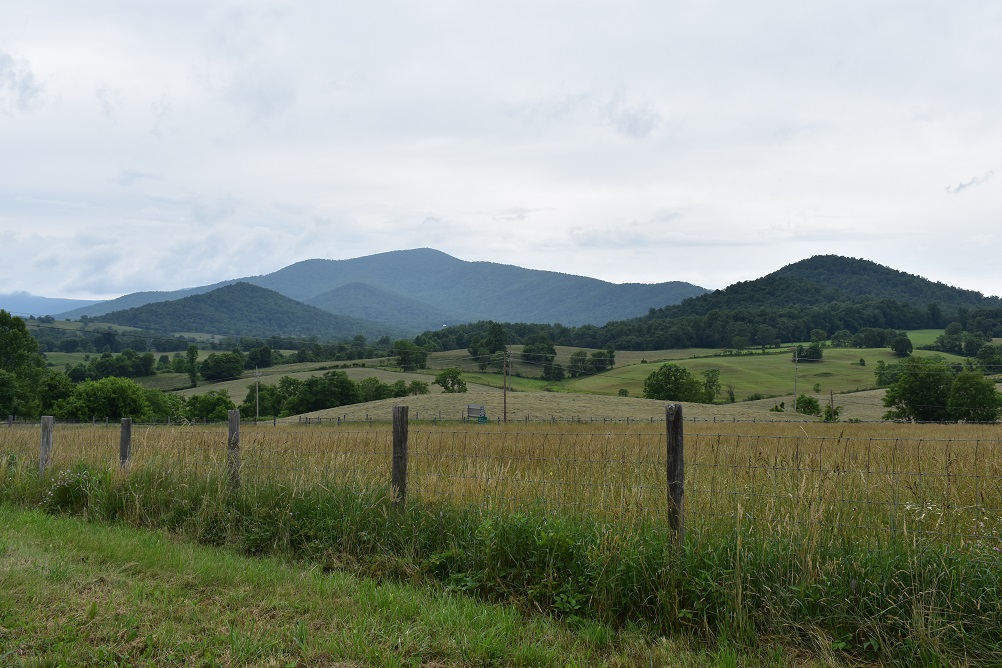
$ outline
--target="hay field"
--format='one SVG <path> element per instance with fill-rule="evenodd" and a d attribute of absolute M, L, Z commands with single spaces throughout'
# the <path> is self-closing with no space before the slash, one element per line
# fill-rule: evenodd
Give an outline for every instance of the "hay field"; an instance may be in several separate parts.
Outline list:
<path fill-rule="evenodd" d="M 1002 549 L 1002 427 L 995 425 L 951 425 L 685 422 L 686 515 L 694 531 L 741 522 L 762 531 L 797 533 L 815 525 L 837 530 L 855 541 L 876 542 L 908 533 L 965 549 Z M 601 517 L 627 524 L 662 521 L 667 513 L 665 425 L 639 421 L 631 424 L 411 424 L 409 438 L 408 495 L 421 502 L 472 505 L 505 513 L 541 510 Z M 294 424 L 272 426 L 268 423 L 241 427 L 240 460 L 243 489 L 278 483 L 293 489 L 332 484 L 388 490 L 393 433 L 388 424 L 335 426 Z M 135 426 L 131 469 L 161 472 L 171 477 L 215 475 L 223 483 L 227 469 L 227 426 Z M 51 465 L 65 471 L 83 460 L 101 468 L 118 465 L 117 427 L 56 425 Z M 9 462 L 37 462 L 38 429 L 24 426 L 2 429 L 2 451 Z"/>
<path fill-rule="evenodd" d="M 524 422 L 553 421 L 617 422 L 664 421 L 666 402 L 640 398 L 554 392 L 509 392 L 507 396 L 508 422 Z M 391 399 L 340 407 L 307 413 L 303 417 L 343 418 L 352 421 L 366 420 L 387 421 L 391 419 L 393 405 L 408 405 L 412 420 L 459 420 L 465 415 L 467 405 L 484 405 L 490 421 L 495 422 L 503 415 L 505 399 L 501 389 L 470 385 L 470 392 L 457 394 L 434 393 L 428 395 Z M 787 412 L 777 413 L 769 410 L 781 401 L 792 408 L 792 396 L 723 404 L 684 403 L 684 416 L 689 420 L 731 422 L 757 422 L 818 421 L 815 417 Z M 834 396 L 835 406 L 842 406 L 842 420 L 879 421 L 886 409 L 882 406 L 883 389 Z M 823 403 L 828 400 L 828 395 L 814 395 Z M 298 421 L 297 416 L 283 421 Z"/>

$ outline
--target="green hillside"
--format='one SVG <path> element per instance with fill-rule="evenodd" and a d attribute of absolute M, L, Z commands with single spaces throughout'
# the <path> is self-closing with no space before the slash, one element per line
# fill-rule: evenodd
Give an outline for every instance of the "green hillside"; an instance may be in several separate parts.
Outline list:
<path fill-rule="evenodd" d="M 950 306 L 981 306 L 1000 307 L 1002 302 L 999 297 L 987 297 L 979 292 L 950 286 L 890 268 L 867 260 L 830 255 L 813 257 L 787 266 L 765 277 L 786 277 L 803 279 L 821 286 L 836 286 L 839 291 L 853 297 L 866 296 L 878 299 L 890 299 L 922 307 L 932 303 Z"/>
<path fill-rule="evenodd" d="M 753 281 L 735 283 L 727 288 L 687 299 L 680 304 L 653 309 L 643 316 L 606 323 L 600 327 L 588 326 L 573 327 L 525 322 L 502 323 L 510 343 L 521 343 L 533 337 L 544 337 L 555 345 L 600 348 L 611 346 L 618 350 L 652 350 L 693 347 L 743 350 L 808 341 L 820 330 L 826 339 L 841 330 L 861 336 L 869 330 L 880 330 L 877 338 L 884 339 L 890 331 L 940 329 L 957 320 L 965 331 L 978 332 L 988 337 L 1002 336 L 1002 303 L 999 299 L 939 284 L 866 261 L 828 256 L 818 256 Z M 492 323 L 484 321 L 424 332 L 416 341 L 437 350 L 464 348 L 485 335 Z M 840 289 L 842 284 L 873 290 L 865 295 L 855 295 Z M 854 274 L 870 277 L 851 281 Z M 935 296 L 940 301 L 923 302 Z"/>
<path fill-rule="evenodd" d="M 399 330 L 360 319 L 338 316 L 318 308 L 297 302 L 271 290 L 241 282 L 228 285 L 206 293 L 172 301 L 154 303 L 101 316 L 102 321 L 160 332 L 209 332 L 217 335 L 234 336 L 268 337 L 272 335 L 304 337 L 315 336 L 325 340 L 349 338 L 359 334 L 369 337 L 378 337 L 384 335 L 399 336 Z"/>

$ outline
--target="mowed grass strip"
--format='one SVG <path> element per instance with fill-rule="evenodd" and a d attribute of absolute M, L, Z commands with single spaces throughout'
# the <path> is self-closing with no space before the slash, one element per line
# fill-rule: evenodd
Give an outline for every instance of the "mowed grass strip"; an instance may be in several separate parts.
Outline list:
<path fill-rule="evenodd" d="M 799 652 L 766 645 L 752 654 L 729 647 L 701 648 L 684 639 L 651 638 L 576 619 L 566 623 L 542 616 L 526 615 L 511 606 L 487 604 L 436 588 L 368 579 L 272 558 L 246 558 L 224 549 L 197 546 L 160 533 L 87 523 L 77 518 L 55 517 L 0 505 L 0 664 L 12 666 L 60 665 L 223 666 L 460 666 L 487 665 L 548 666 L 702 666 L 706 665 L 801 666 L 823 665 Z"/>

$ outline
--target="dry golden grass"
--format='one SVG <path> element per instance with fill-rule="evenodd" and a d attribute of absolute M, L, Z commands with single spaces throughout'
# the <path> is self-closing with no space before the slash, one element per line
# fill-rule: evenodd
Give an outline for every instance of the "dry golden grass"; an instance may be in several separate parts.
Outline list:
<path fill-rule="evenodd" d="M 600 423 L 664 421 L 665 402 L 631 397 L 617 397 L 556 392 L 508 392 L 506 399 L 501 389 L 470 385 L 470 392 L 455 394 L 440 393 L 385 400 L 341 407 L 308 413 L 302 417 L 346 418 L 349 422 L 363 420 L 391 420 L 393 405 L 408 405 L 412 420 L 460 420 L 464 416 L 468 405 L 484 405 L 490 420 L 496 423 L 503 415 L 506 401 L 508 422 L 528 422 L 551 421 L 579 421 Z M 756 402 L 741 402 L 733 404 L 684 404 L 686 419 L 729 421 L 780 421 L 801 420 L 816 421 L 816 418 L 788 413 L 775 413 L 768 410 L 782 398 Z"/>
<path fill-rule="evenodd" d="M 817 525 L 831 527 L 860 542 L 876 542 L 911 532 L 959 546 L 1002 547 L 1002 427 L 995 425 L 949 425 L 685 422 L 686 516 L 693 529 L 743 524 L 781 535 Z M 638 421 L 629 423 L 440 424 L 414 423 L 409 430 L 409 499 L 491 508 L 502 512 L 538 510 L 595 516 L 626 523 L 663 521 L 667 513 L 665 424 Z M 392 444 L 389 424 L 335 426 L 298 424 L 242 426 L 241 455 L 243 484 L 278 483 L 297 489 L 312 485 L 345 484 L 388 489 Z M 226 470 L 226 426 L 134 427 L 132 466 L 178 473 L 223 474 Z M 118 428 L 56 425 L 52 464 L 61 470 L 83 460 L 99 466 L 114 466 L 118 455 Z M 0 452 L 37 462 L 38 428 L 3 429 Z"/>

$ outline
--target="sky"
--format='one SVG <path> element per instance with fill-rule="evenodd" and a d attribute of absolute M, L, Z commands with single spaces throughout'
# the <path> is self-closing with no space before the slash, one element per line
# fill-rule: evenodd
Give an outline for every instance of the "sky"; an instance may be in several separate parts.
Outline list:
<path fill-rule="evenodd" d="M 310 258 L 346 259 L 394 250 L 431 247 L 468 261 L 489 261 L 588 276 L 618 283 L 682 280 L 713 289 L 756 278 L 813 255 L 835 254 L 864 259 L 992 296 L 1002 293 L 1002 4 L 993 0 L 683 1 L 403 1 L 35 0 L 5 4 L 0 29 L 0 293 L 23 291 L 47 297 L 106 298 L 142 290 L 170 290 L 261 274 Z"/>

